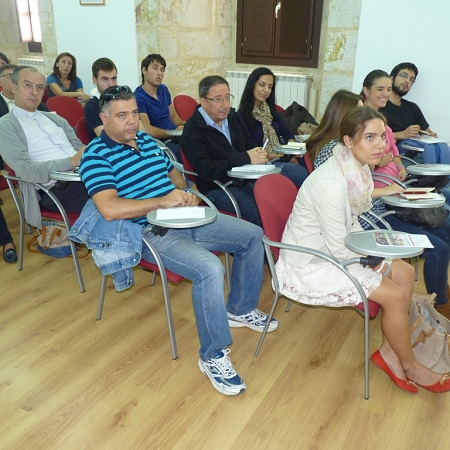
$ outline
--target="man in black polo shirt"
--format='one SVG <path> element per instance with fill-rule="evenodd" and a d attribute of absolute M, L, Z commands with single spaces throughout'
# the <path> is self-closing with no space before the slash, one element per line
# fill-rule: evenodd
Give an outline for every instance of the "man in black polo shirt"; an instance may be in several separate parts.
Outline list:
<path fill-rule="evenodd" d="M 113 61 L 108 58 L 103 57 L 96 60 L 92 66 L 92 79 L 97 88 L 99 95 L 109 87 L 117 85 L 117 68 Z M 101 134 L 104 127 L 99 114 L 100 114 L 99 97 L 91 97 L 85 105 L 84 112 L 86 124 L 87 132 L 90 140 L 92 140 Z"/>

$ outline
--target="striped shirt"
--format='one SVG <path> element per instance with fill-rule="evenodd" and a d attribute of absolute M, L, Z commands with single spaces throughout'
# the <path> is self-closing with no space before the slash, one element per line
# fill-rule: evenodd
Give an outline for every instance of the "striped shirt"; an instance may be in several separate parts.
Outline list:
<path fill-rule="evenodd" d="M 144 199 L 165 196 L 175 188 L 168 175 L 174 167 L 163 151 L 159 149 L 154 140 L 146 133 L 142 131 L 137 132 L 136 141 L 139 151 L 128 145 L 115 142 L 103 130 L 101 135 L 88 144 L 82 158 L 79 171 L 82 180 L 90 196 L 102 191 L 112 189 L 117 190 L 119 198 Z M 140 224 L 146 224 L 146 218 L 145 216 L 131 220 Z"/>

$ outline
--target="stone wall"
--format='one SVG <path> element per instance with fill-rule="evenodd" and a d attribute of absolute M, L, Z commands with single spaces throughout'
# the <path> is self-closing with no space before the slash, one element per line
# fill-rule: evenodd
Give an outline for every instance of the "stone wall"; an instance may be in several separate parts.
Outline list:
<path fill-rule="evenodd" d="M 251 70 L 258 66 L 235 63 L 237 4 L 237 0 L 135 0 L 138 63 L 149 53 L 160 53 L 168 62 L 165 81 L 170 88 L 172 94 L 185 93 L 197 98 L 197 88 L 199 80 L 207 75 L 214 74 L 225 76 L 227 70 Z M 311 75 L 319 92 L 317 118 L 321 116 L 332 94 L 340 88 L 351 89 L 353 79 L 361 4 L 361 0 L 324 0 L 321 37 L 318 69 L 277 66 L 269 66 L 276 72 Z M 52 0 L 38 0 L 43 38 L 43 51 L 47 72 L 50 73 L 53 62 L 57 54 L 57 48 L 54 27 Z"/>
<path fill-rule="evenodd" d="M 28 54 L 28 49 L 27 44 L 21 43 L 20 39 L 15 2 L 14 0 L 0 0 L 0 52 L 4 53 L 9 58 L 12 63 L 17 63 L 19 57 Z"/>

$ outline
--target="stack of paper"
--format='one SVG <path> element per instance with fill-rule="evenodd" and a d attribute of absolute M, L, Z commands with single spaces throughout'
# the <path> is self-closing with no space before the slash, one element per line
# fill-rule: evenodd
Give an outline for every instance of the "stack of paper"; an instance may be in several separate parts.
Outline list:
<path fill-rule="evenodd" d="M 420 235 L 397 232 L 395 233 L 383 231 L 378 231 L 373 233 L 374 238 L 377 245 L 386 246 L 390 246 L 411 247 L 434 248 L 429 239 L 426 235 Z"/>
<path fill-rule="evenodd" d="M 235 167 L 234 167 L 230 170 L 233 172 L 267 172 L 271 171 L 276 167 L 272 165 L 268 165 L 248 164 L 250 165 L 246 165 Z"/>
<path fill-rule="evenodd" d="M 205 207 L 194 207 L 179 207 L 162 209 L 158 209 L 156 213 L 156 220 L 163 220 L 186 219 L 197 219 L 205 218 Z"/>

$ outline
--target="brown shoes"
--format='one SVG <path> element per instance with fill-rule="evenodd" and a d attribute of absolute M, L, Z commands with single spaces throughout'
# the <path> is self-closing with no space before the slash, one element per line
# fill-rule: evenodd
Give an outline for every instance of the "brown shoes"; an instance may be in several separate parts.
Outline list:
<path fill-rule="evenodd" d="M 446 304 L 440 305 L 436 305 L 435 303 L 434 307 L 439 313 L 445 317 L 450 320 L 450 304 L 448 301 Z"/>

